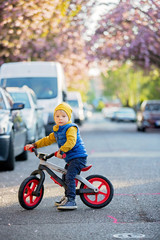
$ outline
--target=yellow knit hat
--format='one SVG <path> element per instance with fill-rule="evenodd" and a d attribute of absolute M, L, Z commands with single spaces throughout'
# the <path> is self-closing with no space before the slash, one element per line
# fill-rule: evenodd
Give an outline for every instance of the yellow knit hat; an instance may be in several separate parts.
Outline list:
<path fill-rule="evenodd" d="M 54 111 L 54 116 L 56 111 L 61 110 L 65 111 L 68 116 L 69 120 L 71 120 L 72 110 L 71 106 L 68 104 L 64 102 L 63 102 L 57 106 Z"/>

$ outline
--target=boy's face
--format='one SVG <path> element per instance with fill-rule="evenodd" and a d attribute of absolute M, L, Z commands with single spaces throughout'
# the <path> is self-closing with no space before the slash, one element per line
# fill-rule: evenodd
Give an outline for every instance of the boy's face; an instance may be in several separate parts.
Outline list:
<path fill-rule="evenodd" d="M 61 110 L 57 110 L 54 116 L 54 118 L 56 125 L 62 126 L 66 124 L 69 120 L 68 116 L 65 111 Z"/>

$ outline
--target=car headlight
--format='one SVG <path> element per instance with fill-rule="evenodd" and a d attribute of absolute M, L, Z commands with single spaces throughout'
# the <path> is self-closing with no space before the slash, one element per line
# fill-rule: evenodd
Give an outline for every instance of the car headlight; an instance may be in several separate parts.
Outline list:
<path fill-rule="evenodd" d="M 0 134 L 5 134 L 7 131 L 8 125 L 6 121 L 2 120 L 1 122 L 0 120 Z"/>

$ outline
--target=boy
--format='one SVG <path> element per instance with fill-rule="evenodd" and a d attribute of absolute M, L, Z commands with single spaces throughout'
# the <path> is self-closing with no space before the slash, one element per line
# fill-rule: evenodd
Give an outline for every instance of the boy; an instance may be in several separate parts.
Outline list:
<path fill-rule="evenodd" d="M 59 202 L 55 202 L 55 204 L 59 210 L 72 210 L 77 209 L 77 206 L 75 200 L 76 195 L 75 176 L 80 173 L 81 169 L 86 165 L 87 156 L 88 156 L 83 142 L 80 136 L 79 129 L 77 125 L 72 123 L 71 121 L 72 109 L 69 104 L 63 102 L 57 106 L 54 111 L 54 119 L 56 124 L 53 128 L 53 132 L 47 136 L 43 138 L 32 144 L 26 144 L 26 151 L 31 147 L 39 148 L 50 145 L 53 143 L 57 142 L 59 149 L 57 153 L 57 158 L 62 158 L 63 153 L 67 154 L 65 160 L 67 164 L 66 165 L 67 172 L 65 176 L 64 176 L 67 187 L 66 192 L 65 190 L 65 195 Z"/>

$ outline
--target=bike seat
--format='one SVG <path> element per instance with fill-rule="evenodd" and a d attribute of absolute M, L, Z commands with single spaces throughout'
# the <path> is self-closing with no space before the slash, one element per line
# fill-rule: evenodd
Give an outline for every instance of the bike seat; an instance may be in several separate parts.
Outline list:
<path fill-rule="evenodd" d="M 93 165 L 88 165 L 90 166 L 87 166 L 81 169 L 81 171 L 88 171 L 92 166 Z"/>

